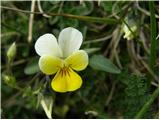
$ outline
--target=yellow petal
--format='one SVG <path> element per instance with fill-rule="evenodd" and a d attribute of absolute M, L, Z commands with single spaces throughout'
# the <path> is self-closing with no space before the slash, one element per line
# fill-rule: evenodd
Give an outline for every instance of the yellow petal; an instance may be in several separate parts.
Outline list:
<path fill-rule="evenodd" d="M 39 64 L 40 70 L 44 73 L 48 75 L 56 73 L 60 68 L 62 65 L 62 60 L 56 57 L 49 55 L 44 55 L 42 56 L 41 56 L 39 60 Z"/>
<path fill-rule="evenodd" d="M 88 64 L 88 54 L 83 50 L 79 50 L 77 51 L 72 54 L 67 58 L 66 57 L 65 61 L 69 66 L 75 70 L 80 71 L 86 68 Z"/>
<path fill-rule="evenodd" d="M 70 68 L 65 68 L 62 70 L 58 71 L 56 75 L 53 80 L 52 79 L 51 85 L 54 91 L 55 90 L 57 92 L 61 92 L 74 91 L 81 87 L 82 83 L 82 80 L 80 76 Z"/>

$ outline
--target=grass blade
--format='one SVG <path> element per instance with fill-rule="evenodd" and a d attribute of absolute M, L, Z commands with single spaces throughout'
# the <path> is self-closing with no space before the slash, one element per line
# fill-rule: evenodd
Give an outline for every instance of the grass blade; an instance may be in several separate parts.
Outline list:
<path fill-rule="evenodd" d="M 156 29 L 157 31 L 156 24 L 155 12 L 154 7 L 154 1 L 149 1 L 149 7 L 151 15 L 150 17 L 150 21 L 151 25 L 150 23 L 151 29 L 151 42 L 150 53 L 149 60 L 149 64 L 152 70 L 154 70 L 154 66 L 156 61 L 156 53 L 158 42 L 156 39 Z"/>
<path fill-rule="evenodd" d="M 157 97 L 159 94 L 159 88 L 157 87 L 155 91 L 153 93 L 150 98 L 144 105 L 135 117 L 135 119 L 139 119 L 143 117 L 143 116 L 147 111 L 148 109 Z"/>

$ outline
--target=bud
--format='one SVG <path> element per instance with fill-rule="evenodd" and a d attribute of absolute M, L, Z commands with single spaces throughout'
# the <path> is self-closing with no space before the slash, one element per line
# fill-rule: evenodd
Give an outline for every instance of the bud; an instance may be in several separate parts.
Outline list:
<path fill-rule="evenodd" d="M 13 60 L 16 54 L 16 50 L 17 52 L 15 41 L 9 48 L 7 52 L 7 53 L 8 60 L 9 62 Z"/>
<path fill-rule="evenodd" d="M 16 80 L 14 76 L 3 74 L 2 77 L 4 81 L 7 85 L 11 87 L 15 87 L 16 85 Z"/>

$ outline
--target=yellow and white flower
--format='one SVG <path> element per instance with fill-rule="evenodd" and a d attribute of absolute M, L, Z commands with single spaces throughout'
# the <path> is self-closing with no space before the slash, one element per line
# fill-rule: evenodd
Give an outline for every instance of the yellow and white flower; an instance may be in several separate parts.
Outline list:
<path fill-rule="evenodd" d="M 127 27 L 127 25 L 123 23 L 122 26 L 122 30 L 124 33 L 123 39 L 124 38 L 128 40 L 133 40 L 135 36 L 136 37 L 138 34 L 138 27 L 136 21 L 133 19 L 128 18 L 130 17 L 126 17 L 125 20 L 128 25 Z"/>
<path fill-rule="evenodd" d="M 39 37 L 35 44 L 35 49 L 37 53 L 40 57 L 39 61 L 39 65 L 40 69 L 44 74 L 51 75 L 56 73 L 55 77 L 52 79 L 51 86 L 56 92 L 65 92 L 72 91 L 76 90 L 81 87 L 82 83 L 82 79 L 81 78 L 75 71 L 79 71 L 83 70 L 87 67 L 88 63 L 88 54 L 83 50 L 79 50 L 80 47 L 82 43 L 83 39 L 82 33 L 76 29 L 71 27 L 70 27 L 63 29 L 60 33 L 58 38 L 58 42 L 54 35 L 53 35 L 49 33 L 43 35 Z"/>
<path fill-rule="evenodd" d="M 128 40 L 132 40 L 134 37 L 133 33 L 130 31 L 127 25 L 123 25 L 124 36 L 122 37 Z M 137 27 L 136 25 L 135 25 L 130 28 L 136 35 Z"/>

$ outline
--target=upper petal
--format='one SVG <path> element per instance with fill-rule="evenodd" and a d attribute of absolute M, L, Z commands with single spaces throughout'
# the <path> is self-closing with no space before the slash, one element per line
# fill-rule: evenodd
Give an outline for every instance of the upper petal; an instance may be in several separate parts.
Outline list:
<path fill-rule="evenodd" d="M 63 29 L 60 33 L 59 35 L 58 42 L 63 54 L 64 59 L 65 58 L 71 54 L 73 52 L 79 49 L 82 43 L 83 38 L 82 33 L 78 30 L 74 28 L 70 27 Z"/>
<path fill-rule="evenodd" d="M 39 60 L 39 64 L 40 70 L 44 73 L 48 75 L 56 73 L 62 66 L 63 65 L 63 61 L 57 57 L 55 57 L 51 55 L 45 55 L 41 56 Z"/>
<path fill-rule="evenodd" d="M 88 64 L 88 54 L 83 50 L 79 50 L 75 52 L 69 56 L 69 57 L 65 59 L 66 64 L 67 64 L 72 68 L 75 70 L 80 71 L 86 68 Z"/>
<path fill-rule="evenodd" d="M 51 85 L 52 89 L 56 91 L 57 92 L 61 92 L 74 91 L 81 87 L 82 83 L 82 81 L 81 77 L 70 68 L 65 69 L 67 70 L 61 70 L 58 72 L 57 73 L 53 80 L 52 79 Z"/>
<path fill-rule="evenodd" d="M 42 56 L 43 55 L 51 55 L 55 56 L 60 57 L 62 56 L 62 52 L 58 45 L 57 40 L 54 35 L 48 33 L 46 34 L 45 34 L 39 37 L 35 44 L 35 49 L 38 55 Z"/>

